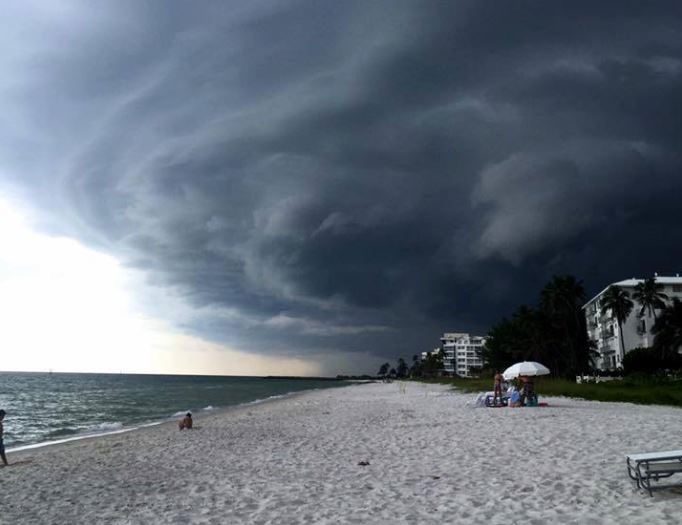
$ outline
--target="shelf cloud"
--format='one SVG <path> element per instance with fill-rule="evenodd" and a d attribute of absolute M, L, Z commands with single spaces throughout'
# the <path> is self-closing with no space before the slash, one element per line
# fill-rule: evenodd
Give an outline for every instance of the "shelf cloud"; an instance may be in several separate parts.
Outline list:
<path fill-rule="evenodd" d="M 434 346 L 441 330 L 482 332 L 519 303 L 533 301 L 541 284 L 554 273 L 571 273 L 583 279 L 589 292 L 626 277 L 679 271 L 681 255 L 682 135 L 682 6 L 677 2 L 609 2 L 419 3 L 390 0 L 375 2 L 112 2 L 9 3 L 0 32 L 0 186 L 30 205 L 41 232 L 71 237 L 147 274 L 149 286 L 171 290 L 197 311 L 190 321 L 147 300 L 147 308 L 205 338 L 261 354 L 300 357 L 324 355 L 406 357 Z"/>

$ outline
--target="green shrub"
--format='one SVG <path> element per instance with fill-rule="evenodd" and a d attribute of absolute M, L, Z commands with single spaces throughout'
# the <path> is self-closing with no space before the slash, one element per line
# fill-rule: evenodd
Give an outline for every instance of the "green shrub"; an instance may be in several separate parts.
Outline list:
<path fill-rule="evenodd" d="M 669 355 L 663 355 L 658 349 L 650 348 L 635 348 L 625 354 L 623 362 L 625 373 L 629 375 L 637 373 L 653 374 L 659 371 L 666 370 L 676 370 L 682 368 L 682 358 L 679 354 Z"/>

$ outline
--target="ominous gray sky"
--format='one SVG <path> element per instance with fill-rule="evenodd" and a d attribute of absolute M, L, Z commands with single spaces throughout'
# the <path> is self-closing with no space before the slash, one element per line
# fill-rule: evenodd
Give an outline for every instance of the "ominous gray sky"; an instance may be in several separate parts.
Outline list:
<path fill-rule="evenodd" d="M 622 278 L 680 271 L 682 174 L 682 5 L 678 2 L 383 1 L 115 2 L 5 2 L 0 31 L 0 191 L 10 191 L 30 207 L 41 232 L 71 237 L 144 272 L 151 287 L 171 290 L 199 312 L 189 321 L 150 298 L 138 297 L 148 311 L 206 339 L 261 354 L 303 357 L 339 353 L 345 361 L 328 365 L 327 371 L 373 371 L 352 356 L 405 357 L 434 346 L 442 330 L 482 332 L 520 303 L 533 301 L 543 283 L 554 273 L 571 273 L 583 279 L 589 292 Z"/>

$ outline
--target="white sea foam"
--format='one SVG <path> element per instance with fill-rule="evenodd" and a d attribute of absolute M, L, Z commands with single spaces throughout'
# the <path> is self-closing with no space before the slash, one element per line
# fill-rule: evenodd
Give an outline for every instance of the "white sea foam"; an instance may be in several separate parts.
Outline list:
<path fill-rule="evenodd" d="M 122 429 L 124 424 L 121 422 L 104 422 L 89 427 L 84 430 L 87 432 L 105 432 Z"/>
<path fill-rule="evenodd" d="M 307 390 L 299 391 L 292 391 L 281 394 L 274 395 L 263 398 L 258 399 L 251 401 L 242 403 L 242 406 L 256 405 L 270 401 L 289 398 L 295 394 L 301 394 L 306 392 L 311 393 L 320 389 L 312 388 Z"/>
<path fill-rule="evenodd" d="M 127 428 L 120 428 L 115 430 L 87 433 L 77 435 L 67 438 L 42 442 L 38 443 L 20 446 L 8 449 L 7 452 L 18 452 L 18 451 L 34 449 L 64 443 L 86 439 L 129 432 L 138 428 L 139 427 L 129 427 Z"/>
<path fill-rule="evenodd" d="M 257 399 L 249 402 L 244 403 L 244 405 L 253 405 L 263 403 L 267 401 L 284 398 L 294 393 L 292 392 L 288 392 L 288 393 L 276 395 L 273 395 L 266 398 Z"/>

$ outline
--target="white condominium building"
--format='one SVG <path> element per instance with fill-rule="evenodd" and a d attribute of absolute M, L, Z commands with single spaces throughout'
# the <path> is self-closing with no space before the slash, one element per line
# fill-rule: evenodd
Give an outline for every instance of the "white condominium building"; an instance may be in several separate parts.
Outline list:
<path fill-rule="evenodd" d="M 601 299 L 610 285 L 586 303 L 583 308 L 586 319 L 588 336 L 596 345 L 598 356 L 595 360 L 597 369 L 606 371 L 622 368 L 624 353 L 638 347 L 650 347 L 653 343 L 653 336 L 651 332 L 655 319 L 646 311 L 640 316 L 641 306 L 631 297 L 636 286 L 645 280 L 633 278 L 611 284 L 622 288 L 629 293 L 634 306 L 630 314 L 622 326 L 623 338 L 623 345 L 621 345 L 619 323 L 611 310 L 601 313 Z M 662 285 L 661 292 L 665 293 L 670 300 L 677 298 L 682 300 L 682 277 L 677 276 L 673 277 L 655 276 L 657 284 Z"/>
<path fill-rule="evenodd" d="M 446 373 L 455 373 L 459 376 L 466 377 L 475 377 L 483 366 L 483 359 L 482 352 L 485 341 L 485 337 L 471 335 L 467 333 L 444 333 L 441 338 L 441 342 L 444 353 L 444 369 Z"/>

